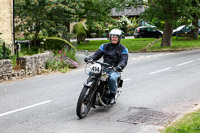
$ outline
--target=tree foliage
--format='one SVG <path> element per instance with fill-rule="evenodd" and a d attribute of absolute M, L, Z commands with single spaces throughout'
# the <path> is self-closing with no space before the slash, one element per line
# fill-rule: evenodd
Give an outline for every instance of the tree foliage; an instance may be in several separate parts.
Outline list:
<path fill-rule="evenodd" d="M 161 21 L 164 21 L 164 25 L 163 34 L 164 32 L 162 39 L 161 46 L 171 46 L 171 38 L 174 26 L 177 21 L 188 11 L 184 10 L 187 9 L 188 1 L 186 0 L 178 0 L 180 1 L 172 0 L 161 0 L 163 1 L 157 0 L 150 0 L 148 4 L 150 5 L 146 10 L 144 14 L 145 15 L 151 14 L 153 18 L 157 18 Z"/>
<path fill-rule="evenodd" d="M 78 3 L 78 0 L 69 0 L 71 1 L 65 0 L 16 0 L 15 3 L 16 6 L 15 11 L 16 13 L 15 18 L 18 29 L 20 29 L 24 32 L 26 36 L 31 35 L 33 35 L 31 39 L 35 40 L 35 42 L 41 32 L 44 35 L 54 35 L 59 33 L 59 31 L 66 31 L 67 29 L 66 24 L 74 21 L 78 19 L 77 14 L 79 12 L 83 12 L 83 9 L 81 8 L 83 5 L 82 3 Z"/>
<path fill-rule="evenodd" d="M 151 22 L 153 21 L 162 26 L 163 21 L 164 22 L 163 29 L 163 35 L 162 39 L 161 46 L 171 46 L 171 38 L 173 30 L 173 28 L 177 26 L 176 23 L 181 20 L 187 22 L 188 19 L 191 19 L 190 20 L 194 18 L 194 14 L 198 14 L 196 13 L 199 12 L 199 8 L 198 3 L 199 5 L 199 0 L 147 0 L 149 1 L 143 0 L 128 0 L 130 1 L 123 0 L 119 0 L 117 1 L 122 3 L 118 9 L 122 9 L 128 5 L 128 6 L 132 6 L 137 7 L 144 6 L 146 9 L 142 16 L 144 20 L 148 20 L 146 21 Z M 195 6 L 196 8 L 193 7 Z"/>
<path fill-rule="evenodd" d="M 88 24 L 92 24 L 94 21 L 99 22 L 97 21 L 102 22 L 111 22 L 112 20 L 110 14 L 112 8 L 115 7 L 116 4 L 114 0 L 80 0 L 84 5 L 84 10 L 83 12 L 79 14 L 81 18 L 85 18 L 86 19 Z"/>
<path fill-rule="evenodd" d="M 16 14 L 15 18 L 17 24 L 16 29 L 20 29 L 21 31 L 25 32 L 25 35 L 28 36 L 32 35 L 32 39 L 36 40 L 39 34 L 41 33 L 44 35 L 49 36 L 53 36 L 57 35 L 61 32 L 65 32 L 69 29 L 67 29 L 67 25 L 72 22 L 77 22 L 84 18 L 85 19 L 87 20 L 87 24 L 91 24 L 95 22 L 112 22 L 110 15 L 111 10 L 114 6 L 116 4 L 114 0 L 109 0 L 111 1 L 105 0 L 15 0 L 15 4 L 16 6 L 15 10 Z"/>

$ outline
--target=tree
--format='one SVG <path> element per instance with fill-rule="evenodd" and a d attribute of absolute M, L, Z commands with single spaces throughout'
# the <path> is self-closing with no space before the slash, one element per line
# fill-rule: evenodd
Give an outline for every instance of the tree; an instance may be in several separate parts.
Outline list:
<path fill-rule="evenodd" d="M 195 27 L 195 29 L 193 29 L 193 33 L 194 31 L 196 35 L 195 34 L 196 38 L 198 38 L 199 32 L 199 26 L 198 21 L 200 17 L 200 1 L 198 0 L 191 0 L 191 3 L 190 1 L 188 8 L 189 6 L 188 12 L 188 16 L 191 16 L 192 18 L 192 25 L 196 26 Z"/>
<path fill-rule="evenodd" d="M 162 38 L 161 46 L 171 46 L 172 44 L 172 43 L 171 39 L 174 26 L 177 21 L 186 14 L 187 10 L 188 1 L 186 0 L 178 0 L 180 1 L 174 0 L 149 0 L 148 4 L 148 8 L 145 10 L 144 15 L 144 16 L 148 16 L 146 15 L 151 14 L 152 18 L 157 18 L 161 21 L 164 21 L 163 37 Z"/>
<path fill-rule="evenodd" d="M 80 0 L 84 5 L 83 7 L 84 11 L 80 13 L 79 12 L 79 16 L 80 18 L 84 18 L 86 19 L 88 24 L 92 24 L 94 21 L 98 22 L 96 21 L 103 22 L 111 22 L 111 20 L 112 20 L 110 16 L 111 10 L 114 6 L 115 8 L 115 0 Z"/>
<path fill-rule="evenodd" d="M 171 40 L 173 29 L 177 21 L 182 18 L 186 16 L 189 17 L 188 15 L 190 14 L 191 15 L 187 9 L 191 2 L 191 0 L 148 0 L 147 2 L 144 0 L 127 0 L 129 1 L 123 0 L 118 0 L 119 3 L 121 3 L 119 8 L 117 9 L 122 9 L 128 5 L 128 6 L 132 6 L 137 7 L 144 6 L 146 9 L 144 13 L 143 14 L 143 19 L 147 20 L 149 22 L 153 21 L 154 18 L 157 18 L 157 21 L 164 22 L 164 26 L 162 39 L 161 46 L 170 46 L 172 45 Z"/>
<path fill-rule="evenodd" d="M 83 4 L 81 3 L 78 4 L 78 0 L 69 0 L 71 1 L 63 0 L 17 0 L 15 1 L 16 7 L 16 13 L 15 20 L 18 25 L 16 26 L 24 32 L 26 36 L 31 35 L 33 35 L 32 39 L 34 40 L 34 44 L 36 45 L 36 41 L 40 33 L 44 35 L 54 35 L 59 33 L 59 31 L 66 31 L 67 27 L 66 26 L 67 23 L 75 21 L 77 18 L 77 12 L 82 12 L 81 5 Z"/>
<path fill-rule="evenodd" d="M 53 36 L 57 35 L 62 32 L 65 32 L 69 30 L 69 23 L 74 22 L 76 22 L 84 18 L 87 20 L 87 24 L 91 24 L 94 22 L 112 22 L 112 20 L 109 14 L 110 14 L 111 10 L 114 6 L 115 3 L 114 0 L 90 0 L 55 0 L 15 0 L 16 8 L 16 18 L 17 28 L 22 30 L 23 31 L 24 31 L 26 36 L 31 35 L 33 35 L 33 39 L 35 43 L 40 33 L 44 35 Z M 67 28 L 68 25 L 68 30 Z"/>

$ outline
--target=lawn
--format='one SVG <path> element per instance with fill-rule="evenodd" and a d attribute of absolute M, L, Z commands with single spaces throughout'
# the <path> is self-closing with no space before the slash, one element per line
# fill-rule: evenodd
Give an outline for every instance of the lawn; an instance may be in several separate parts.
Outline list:
<path fill-rule="evenodd" d="M 161 41 L 161 40 L 159 41 L 147 50 L 148 51 L 171 51 L 184 50 L 193 49 L 200 48 L 200 38 L 198 39 L 194 39 L 186 37 L 182 37 L 177 40 L 176 41 L 176 37 L 173 37 L 172 40 L 172 46 L 170 47 L 160 47 Z"/>
<path fill-rule="evenodd" d="M 127 47 L 130 53 L 131 52 L 138 52 L 145 48 L 148 44 L 155 40 L 154 38 L 140 38 L 138 39 L 122 39 L 121 43 Z M 89 41 L 85 46 L 83 43 L 79 44 L 78 45 L 76 48 L 78 50 L 83 50 L 96 51 L 102 44 L 110 42 L 107 40 L 93 40 Z"/>
<path fill-rule="evenodd" d="M 177 41 L 175 36 L 174 38 L 173 36 L 172 41 L 172 46 L 170 47 L 160 47 L 161 43 L 161 39 L 156 42 L 156 43 L 146 50 L 147 52 L 162 51 L 171 51 L 184 50 L 200 48 L 200 38 L 198 39 L 194 39 L 186 37 L 179 37 L 179 38 Z M 155 42 L 156 39 L 152 38 L 138 38 L 136 39 L 122 39 L 121 43 L 127 47 L 130 53 L 131 52 L 139 52 L 144 51 L 144 47 L 145 48 L 150 44 L 153 42 Z M 79 46 L 75 47 L 78 49 L 76 50 L 83 50 L 96 51 L 102 44 L 110 42 L 107 40 L 91 40 L 85 45 L 82 43 L 77 45 Z"/>

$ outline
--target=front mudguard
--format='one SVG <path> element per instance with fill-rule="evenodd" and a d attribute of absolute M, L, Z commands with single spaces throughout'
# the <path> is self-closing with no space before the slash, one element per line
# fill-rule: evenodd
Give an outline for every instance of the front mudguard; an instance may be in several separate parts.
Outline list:
<path fill-rule="evenodd" d="M 83 84 L 85 87 L 91 88 L 95 83 L 95 81 L 93 79 L 92 81 L 88 81 Z"/>

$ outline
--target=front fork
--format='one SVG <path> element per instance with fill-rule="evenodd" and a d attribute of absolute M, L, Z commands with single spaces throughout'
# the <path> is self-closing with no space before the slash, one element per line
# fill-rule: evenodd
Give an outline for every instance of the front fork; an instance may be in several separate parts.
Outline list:
<path fill-rule="evenodd" d="M 87 82 L 86 81 L 83 85 L 91 90 L 88 92 L 90 93 L 89 96 L 90 102 L 92 102 L 92 105 L 95 101 L 96 96 L 95 98 L 96 94 L 97 86 L 97 79 L 88 79 Z"/>

